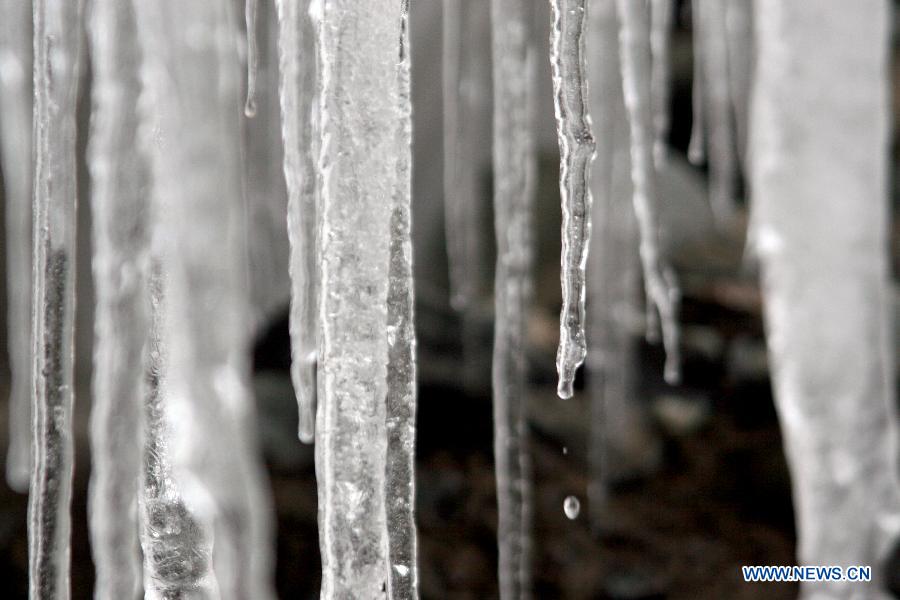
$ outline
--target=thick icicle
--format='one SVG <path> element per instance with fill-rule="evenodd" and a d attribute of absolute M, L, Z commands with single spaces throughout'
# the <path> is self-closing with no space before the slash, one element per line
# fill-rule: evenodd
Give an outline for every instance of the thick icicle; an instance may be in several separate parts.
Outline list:
<path fill-rule="evenodd" d="M 243 229 L 239 177 L 239 84 L 235 21 L 229 3 L 184 3 L 176 0 L 149 3 L 135 1 L 146 74 L 144 79 L 149 98 L 143 115 L 145 131 L 158 123 L 162 134 L 179 133 L 163 140 L 165 147 L 152 153 L 153 191 L 158 220 L 159 247 L 169 252 L 161 258 L 166 280 L 163 331 L 167 352 L 165 409 L 168 432 L 166 449 L 178 501 L 157 503 L 150 517 L 174 528 L 154 533 L 172 538 L 158 546 L 157 565 L 170 570 L 161 574 L 170 581 L 189 567 L 194 556 L 180 555 L 186 542 L 211 532 L 214 580 L 206 587 L 226 598 L 272 598 L 271 569 L 270 508 L 254 438 L 254 417 L 248 382 L 249 314 L 246 289 L 242 285 Z M 164 562 L 167 547 L 179 557 L 174 564 Z"/>
<path fill-rule="evenodd" d="M 318 165 L 321 181 L 320 241 L 321 265 L 318 395 L 316 430 L 316 470 L 319 483 L 319 520 L 322 561 L 322 598 L 386 598 L 390 576 L 386 488 L 387 421 L 388 305 L 392 200 L 397 191 L 398 157 L 397 133 L 401 118 L 397 88 L 397 68 L 401 36 L 401 0 L 373 4 L 351 0 L 323 0 L 318 24 L 321 144 Z"/>
<path fill-rule="evenodd" d="M 71 483 L 73 471 L 73 433 L 72 429 L 75 280 L 76 204 L 76 105 L 79 73 L 82 5 L 80 0 L 36 0 L 34 4 L 34 78 L 35 94 L 34 117 L 35 148 L 34 197 L 34 299 L 32 328 L 34 391 L 32 410 L 33 436 L 33 465 L 29 503 L 29 546 L 30 598 L 69 598 L 69 558 Z"/>
<path fill-rule="evenodd" d="M 560 326 L 560 340 L 557 358 L 557 370 L 559 375 L 558 396 L 568 398 L 572 396 L 575 372 L 585 359 L 586 347 L 584 328 L 585 304 L 585 272 L 590 238 L 591 220 L 590 167 L 595 147 L 587 104 L 588 98 L 584 58 L 585 0 L 552 0 L 551 57 L 555 109 L 560 151 L 560 191 L 562 207 L 562 285 L 563 303 Z"/>
<path fill-rule="evenodd" d="M 26 493 L 30 482 L 31 466 L 31 392 L 32 386 L 30 326 L 31 320 L 32 234 L 31 227 L 33 162 L 32 158 L 32 59 L 33 47 L 32 32 L 33 10 L 31 0 L 3 0 L 0 4 L 0 13 L 3 17 L 0 27 L 0 154 L 4 183 L 6 241 L 8 354 L 10 363 L 11 388 L 9 400 L 9 447 L 6 466 L 6 479 L 10 489 Z"/>
<path fill-rule="evenodd" d="M 495 280 L 495 325 L 493 359 L 494 443 L 497 486 L 500 597 L 506 600 L 531 598 L 531 490 L 526 411 L 527 382 L 526 317 L 530 293 L 531 236 L 530 231 L 535 168 L 532 120 L 534 54 L 530 40 L 532 15 L 528 0 L 492 0 L 491 8 L 494 96 L 494 202 L 497 257 Z"/>
<path fill-rule="evenodd" d="M 465 313 L 482 290 L 485 248 L 482 239 L 482 224 L 484 216 L 484 177 L 479 168 L 490 160 L 490 144 L 485 142 L 485 116 L 490 114 L 490 66 L 486 59 L 490 39 L 488 6 L 480 0 L 443 0 L 443 77 L 444 191 L 445 225 L 452 307 Z"/>
<path fill-rule="evenodd" d="M 631 165 L 634 207 L 640 235 L 639 249 L 647 298 L 651 314 L 654 308 L 659 313 L 666 356 L 665 379 L 674 384 L 680 377 L 679 341 L 677 314 L 679 296 L 674 273 L 664 262 L 659 249 L 659 229 L 657 208 L 656 178 L 652 150 L 652 128 L 649 23 L 649 10 L 644 3 L 631 0 L 616 0 L 620 24 L 620 48 L 624 99 L 630 125 L 631 147 Z"/>
<path fill-rule="evenodd" d="M 397 179 L 393 195 L 390 225 L 390 257 L 387 308 L 388 355 L 387 376 L 387 432 L 386 491 L 390 573 L 388 581 L 388 596 L 393 600 L 412 600 L 418 598 L 417 544 L 414 514 L 415 491 L 414 470 L 415 446 L 416 385 L 413 275 L 412 271 L 411 212 L 411 158 L 410 48 L 408 30 L 409 0 L 402 0 L 401 35 L 400 53 L 397 70 L 398 86 L 399 123 L 397 137 Z"/>
<path fill-rule="evenodd" d="M 671 90 L 670 44 L 671 40 L 675 2 L 671 0 L 652 0 L 651 13 L 652 90 L 653 117 L 654 133 L 654 156 L 657 167 L 664 165 L 667 157 L 667 140 L 670 127 L 669 106 Z"/>
<path fill-rule="evenodd" d="M 728 47 L 728 32 L 726 26 L 728 3 L 721 0 L 695 0 L 699 14 L 700 29 L 694 33 L 700 37 L 703 74 L 701 80 L 705 87 L 703 95 L 707 120 L 707 146 L 709 166 L 710 200 L 714 215 L 720 224 L 725 225 L 733 218 L 736 208 L 735 200 L 737 167 L 736 144 L 734 137 L 733 115 L 729 81 Z"/>
<path fill-rule="evenodd" d="M 316 239 L 317 221 L 315 161 L 313 155 L 312 113 L 315 95 L 315 39 L 307 1 L 278 0 L 280 91 L 283 139 L 285 148 L 284 169 L 288 192 L 288 231 L 291 248 L 290 253 L 291 298 L 290 325 L 292 365 L 291 373 L 299 410 L 298 438 L 307 444 L 313 441 L 316 410 L 316 338 L 318 313 L 317 300 L 317 258 Z"/>
<path fill-rule="evenodd" d="M 258 0 L 245 0 L 246 52 L 247 70 L 246 95 L 244 113 L 247 118 L 254 118 L 257 112 L 257 85 L 259 54 L 257 22 L 258 10 Z"/>
<path fill-rule="evenodd" d="M 96 572 L 95 598 L 101 599 L 135 599 L 142 590 L 137 521 L 137 493 L 141 459 L 141 412 L 143 384 L 143 354 L 148 332 L 147 274 L 149 242 L 147 178 L 147 165 L 136 144 L 138 127 L 137 103 L 140 93 L 139 70 L 140 60 L 135 19 L 132 4 L 118 0 L 94 0 L 89 22 L 93 80 L 93 109 L 89 161 L 92 178 L 93 271 L 96 293 L 93 394 L 91 425 L 92 468 L 89 503 L 91 540 Z"/>
<path fill-rule="evenodd" d="M 850 582 L 809 582 L 802 584 L 801 598 L 889 598 L 879 583 L 885 575 L 882 561 L 900 532 L 900 491 L 897 446 L 898 436 L 889 252 L 888 160 L 890 149 L 889 58 L 892 5 L 884 0 L 843 1 L 762 0 L 756 4 L 758 54 L 752 120 L 752 179 L 755 245 L 761 259 L 767 331 L 776 400 L 791 471 L 798 524 L 798 563 L 818 565 L 872 565 L 874 581 L 863 589 Z"/>

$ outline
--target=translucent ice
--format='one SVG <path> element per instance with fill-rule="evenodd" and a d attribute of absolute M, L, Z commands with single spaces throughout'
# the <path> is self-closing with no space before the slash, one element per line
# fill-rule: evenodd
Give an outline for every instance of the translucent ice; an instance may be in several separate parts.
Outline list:
<path fill-rule="evenodd" d="M 255 421 L 248 383 L 250 330 L 248 293 L 243 283 L 244 227 L 240 190 L 239 121 L 240 98 L 236 23 L 230 4 L 166 1 L 136 4 L 148 99 L 142 117 L 145 131 L 156 126 L 165 134 L 165 147 L 152 154 L 152 183 L 162 264 L 166 285 L 161 329 L 166 345 L 166 440 L 174 497 L 166 496 L 149 507 L 151 532 L 168 541 L 159 547 L 158 566 L 175 569 L 167 578 L 180 582 L 183 572 L 193 573 L 194 555 L 182 553 L 197 536 L 209 534 L 214 580 L 208 584 L 225 598 L 272 598 L 270 519 L 270 504 L 255 442 Z M 175 550 L 176 562 L 166 562 L 164 549 Z M 156 527 L 157 521 L 172 527 Z"/>
<path fill-rule="evenodd" d="M 798 560 L 799 564 L 873 565 L 876 580 L 889 543 L 896 543 L 900 518 L 897 452 L 898 429 L 891 316 L 893 311 L 889 261 L 888 161 L 890 140 L 889 59 L 892 4 L 883 0 L 825 0 L 812 4 L 799 0 L 762 0 L 756 4 L 758 55 L 751 131 L 753 210 L 762 269 L 766 322 L 776 401 L 791 473 L 798 526 Z M 801 585 L 801 598 L 881 598 L 875 581 L 865 592 L 848 582 L 809 582 Z M 844 86 L 840 94 L 835 92 L 835 81 Z"/>
<path fill-rule="evenodd" d="M 77 0 L 35 0 L 34 7 L 35 64 L 34 69 L 34 144 L 36 160 L 34 178 L 34 272 L 32 338 L 34 383 L 32 413 L 33 433 L 33 464 L 29 502 L 29 565 L 31 598 L 68 598 L 71 483 L 73 471 L 73 442 L 72 419 L 73 395 L 75 227 L 76 203 L 76 104 L 81 52 L 82 3 Z"/>
<path fill-rule="evenodd" d="M 553 0 L 551 4 L 552 14 L 551 37 L 551 63 L 553 78 L 554 102 L 560 151 L 560 192 L 562 207 L 562 278 L 563 305 L 560 320 L 560 340 L 557 358 L 557 369 L 559 376 L 558 394 L 562 398 L 572 397 L 575 372 L 586 356 L 586 345 L 584 329 L 585 311 L 585 273 L 591 227 L 590 167 L 595 146 L 587 104 L 588 94 L 585 70 L 584 45 L 586 26 L 586 0 Z"/>
<path fill-rule="evenodd" d="M 500 596 L 505 599 L 531 598 L 531 486 L 525 410 L 527 389 L 526 318 L 531 292 L 531 226 L 535 165 L 534 143 L 532 137 L 532 108 L 534 56 L 530 40 L 531 13 L 528 0 L 493 0 L 491 6 L 494 95 L 494 209 L 497 246 L 497 263 L 495 275 L 495 321 L 493 361 L 494 444 L 497 486 Z"/>
<path fill-rule="evenodd" d="M 391 568 L 388 584 L 388 596 L 394 600 L 412 600 L 418 598 L 418 579 L 416 529 L 414 516 L 415 488 L 414 480 L 416 395 L 415 334 L 413 317 L 414 299 L 412 263 L 412 244 L 410 235 L 411 187 L 411 161 L 410 51 L 408 29 L 408 0 L 402 0 L 401 40 L 397 72 L 399 117 L 397 127 L 397 179 L 393 196 L 390 226 L 390 259 L 387 303 L 388 351 L 387 380 L 387 416 L 386 505 L 389 542 L 389 560 Z"/>
<path fill-rule="evenodd" d="M 31 2 L 22 0 L 3 0 L 0 4 L 0 87 L 0 161 L 4 183 L 4 209 L 8 315 L 8 349 L 11 383 L 9 403 L 9 446 L 6 468 L 6 480 L 11 489 L 20 492 L 28 491 L 31 471 L 31 396 L 32 384 L 30 350 L 32 251 L 32 131 L 33 75 L 32 60 L 33 48 L 32 31 L 33 11 Z"/>
<path fill-rule="evenodd" d="M 679 295 L 673 271 L 664 262 L 659 249 L 659 231 L 655 168 L 652 149 L 651 66 L 649 32 L 649 12 L 647 4 L 628 0 L 616 0 L 620 24 L 620 52 L 624 98 L 630 125 L 631 170 L 632 174 L 634 210 L 637 218 L 640 241 L 639 249 L 649 312 L 658 312 L 667 356 L 665 370 L 666 381 L 676 382 L 680 376 L 677 310 Z"/>
<path fill-rule="evenodd" d="M 92 123 L 89 156 L 92 184 L 93 271 L 96 294 L 91 433 L 92 462 L 89 507 L 92 550 L 96 569 L 95 598 L 136 598 L 142 589 L 137 520 L 137 493 L 141 459 L 141 412 L 144 374 L 143 355 L 148 333 L 147 273 L 149 257 L 149 199 L 146 186 L 147 164 L 137 145 L 140 60 L 134 11 L 131 3 L 114 0 L 94 0 L 89 20 L 93 82 Z"/>
<path fill-rule="evenodd" d="M 316 416 L 316 471 L 319 484 L 319 521 L 322 562 L 322 598 L 384 598 L 392 587 L 387 519 L 388 507 L 386 478 L 388 442 L 387 398 L 390 339 L 389 317 L 402 319 L 402 312 L 388 309 L 391 256 L 391 229 L 394 200 L 399 201 L 398 173 L 405 170 L 399 158 L 398 134 L 408 116 L 398 93 L 398 65 L 401 55 L 403 3 L 399 0 L 383 3 L 364 3 L 351 0 L 327 0 L 321 3 L 317 29 L 319 65 L 320 147 L 318 162 L 321 190 L 319 251 L 321 259 L 321 290 L 319 304 L 319 405 Z"/>
<path fill-rule="evenodd" d="M 290 263 L 291 293 L 290 325 L 292 365 L 291 373 L 299 410 L 298 436 L 303 442 L 312 443 L 314 434 L 316 405 L 316 338 L 318 313 L 317 306 L 317 192 L 313 146 L 313 116 L 316 63 L 314 32 L 307 1 L 278 0 L 280 95 L 284 149 L 284 170 L 288 191 L 288 231 L 290 243 Z"/>

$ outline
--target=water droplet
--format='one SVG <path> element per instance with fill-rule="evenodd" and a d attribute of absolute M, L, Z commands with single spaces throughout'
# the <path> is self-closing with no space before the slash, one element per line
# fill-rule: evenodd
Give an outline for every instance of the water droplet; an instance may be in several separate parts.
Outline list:
<path fill-rule="evenodd" d="M 577 497 L 571 495 L 566 497 L 563 508 L 566 515 L 571 521 L 577 518 L 580 512 L 580 502 Z"/>

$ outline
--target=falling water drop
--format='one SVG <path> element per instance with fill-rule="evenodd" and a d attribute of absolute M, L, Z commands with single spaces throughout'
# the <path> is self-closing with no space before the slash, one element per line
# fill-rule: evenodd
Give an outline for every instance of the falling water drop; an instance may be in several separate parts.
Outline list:
<path fill-rule="evenodd" d="M 575 495 L 570 495 L 565 498 L 563 505 L 564 512 L 568 519 L 575 520 L 579 516 L 581 507 L 579 499 Z"/>

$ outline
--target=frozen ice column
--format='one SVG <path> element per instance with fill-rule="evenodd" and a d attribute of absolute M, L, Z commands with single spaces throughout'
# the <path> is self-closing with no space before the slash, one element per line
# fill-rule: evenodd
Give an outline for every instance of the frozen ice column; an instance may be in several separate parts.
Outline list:
<path fill-rule="evenodd" d="M 888 171 L 889 115 L 888 56 L 891 13 L 885 0 L 824 0 L 814 4 L 800 0 L 759 0 L 755 19 L 758 29 L 757 76 L 751 134 L 754 242 L 762 262 L 768 340 L 777 406 L 791 472 L 798 525 L 798 561 L 806 565 L 878 565 L 887 543 L 897 540 L 900 497 L 898 489 L 897 440 L 888 251 Z M 861 589 L 850 583 L 805 583 L 801 595 L 806 598 L 879 597 L 872 587 Z"/>
<path fill-rule="evenodd" d="M 156 235 L 163 250 L 162 271 L 166 275 L 162 335 L 167 345 L 165 409 L 168 429 L 167 456 L 179 503 L 171 505 L 190 515 L 182 520 L 211 533 L 214 584 L 222 598 L 273 599 L 271 572 L 270 503 L 256 445 L 253 407 L 249 389 L 250 316 L 246 287 L 243 283 L 244 227 L 240 191 L 239 129 L 240 101 L 236 20 L 231 3 L 163 1 L 134 3 L 142 47 L 148 99 L 143 127 L 156 125 L 167 135 L 162 148 L 152 153 L 152 188 L 158 219 Z"/>
<path fill-rule="evenodd" d="M 322 0 L 317 28 L 319 65 L 320 147 L 318 166 L 320 181 L 320 267 L 318 400 L 315 437 L 316 471 L 318 479 L 320 544 L 322 559 L 322 598 L 381 598 L 388 597 L 390 570 L 386 488 L 388 437 L 387 421 L 388 367 L 390 338 L 389 315 L 400 316 L 388 308 L 391 249 L 391 220 L 400 169 L 398 135 L 401 119 L 409 119 L 398 94 L 398 64 L 401 60 L 402 0 L 375 3 L 356 0 Z"/>

